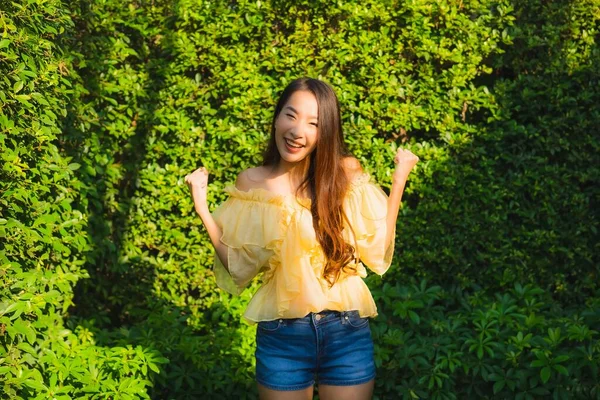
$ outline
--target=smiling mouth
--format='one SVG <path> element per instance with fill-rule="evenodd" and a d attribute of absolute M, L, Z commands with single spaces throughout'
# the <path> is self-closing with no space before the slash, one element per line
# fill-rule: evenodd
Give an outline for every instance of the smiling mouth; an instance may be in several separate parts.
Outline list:
<path fill-rule="evenodd" d="M 296 148 L 302 148 L 306 146 L 302 145 L 301 145 L 294 142 L 286 138 L 285 139 L 286 143 L 291 147 Z"/>

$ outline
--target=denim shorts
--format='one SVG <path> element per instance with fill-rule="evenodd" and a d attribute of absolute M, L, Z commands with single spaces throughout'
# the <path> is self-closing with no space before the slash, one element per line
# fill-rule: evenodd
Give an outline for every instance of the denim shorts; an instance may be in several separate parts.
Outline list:
<path fill-rule="evenodd" d="M 302 318 L 262 321 L 257 324 L 256 339 L 256 378 L 259 383 L 270 389 L 284 391 L 301 390 L 311 386 L 316 382 L 320 384 L 345 386 L 365 383 L 375 378 L 374 349 L 368 317 L 361 318 L 357 310 L 345 311 L 333 311 L 327 310 L 317 313 L 311 313 Z"/>

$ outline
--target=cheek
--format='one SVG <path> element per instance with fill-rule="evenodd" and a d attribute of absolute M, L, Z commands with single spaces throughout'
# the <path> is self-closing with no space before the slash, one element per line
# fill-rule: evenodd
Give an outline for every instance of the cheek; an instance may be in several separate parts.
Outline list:
<path fill-rule="evenodd" d="M 288 128 L 289 123 L 285 118 L 279 117 L 278 117 L 275 122 L 275 124 L 276 130 L 280 132 Z"/>
<path fill-rule="evenodd" d="M 282 134 L 283 131 L 284 133 L 285 128 L 283 127 L 282 126 L 280 122 L 276 122 L 275 125 L 275 136 L 276 140 L 279 140 L 281 138 Z"/>
<path fill-rule="evenodd" d="M 318 132 L 316 129 L 313 133 L 312 131 L 310 135 L 310 140 L 313 146 L 317 144 L 316 143 L 318 138 Z"/>
<path fill-rule="evenodd" d="M 317 145 L 317 138 L 318 137 L 314 136 L 310 138 L 310 143 L 307 149 L 310 152 L 314 151 Z"/>

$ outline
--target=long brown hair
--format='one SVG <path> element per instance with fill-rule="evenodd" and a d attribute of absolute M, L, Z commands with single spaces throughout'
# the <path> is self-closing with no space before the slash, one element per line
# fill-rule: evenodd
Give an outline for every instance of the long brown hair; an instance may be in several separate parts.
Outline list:
<path fill-rule="evenodd" d="M 275 138 L 275 126 L 276 120 L 286 103 L 294 92 L 302 90 L 311 92 L 316 98 L 318 106 L 318 130 L 316 146 L 312 153 L 308 155 L 309 163 L 306 175 L 297 190 L 307 190 L 311 200 L 311 212 L 317 239 L 326 257 L 326 262 L 323 275 L 332 287 L 338 279 L 343 268 L 351 268 L 347 265 L 354 259 L 354 247 L 345 242 L 342 236 L 343 224 L 347 219 L 343 209 L 343 200 L 350 184 L 343 165 L 343 158 L 350 155 L 345 145 L 341 123 L 339 101 L 332 88 L 327 84 L 319 80 L 310 78 L 301 78 L 291 82 L 283 91 L 276 106 L 271 127 L 271 136 L 263 160 L 263 166 L 275 166 L 280 162 L 281 156 L 277 148 Z"/>

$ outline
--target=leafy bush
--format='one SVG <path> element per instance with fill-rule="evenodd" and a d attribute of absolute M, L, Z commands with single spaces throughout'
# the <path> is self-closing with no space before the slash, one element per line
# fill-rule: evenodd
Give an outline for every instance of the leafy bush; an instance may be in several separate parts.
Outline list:
<path fill-rule="evenodd" d="M 0 14 L 6 33 L 0 40 L 0 83 L 1 209 L 0 370 L 5 398 L 55 397 L 256 398 L 254 378 L 254 330 L 239 321 L 257 283 L 236 299 L 217 290 L 210 268 L 213 252 L 181 179 L 202 164 L 211 171 L 209 199 L 214 206 L 224 199 L 222 190 L 242 169 L 260 162 L 276 97 L 289 81 L 303 74 L 323 78 L 334 86 L 342 102 L 345 133 L 350 149 L 384 187 L 389 187 L 391 159 L 398 144 L 410 149 L 422 158 L 407 186 L 398 226 L 397 256 L 387 275 L 367 278 L 382 314 L 373 323 L 379 376 L 376 389 L 377 398 L 489 398 L 598 398 L 598 213 L 598 101 L 598 9 L 594 1 L 520 2 L 489 0 L 475 2 L 387 1 L 261 1 L 201 2 L 186 0 L 60 2 L 31 0 L 26 5 L 2 3 Z"/>
<path fill-rule="evenodd" d="M 410 285 L 384 283 L 372 292 L 380 306 L 380 315 L 372 326 L 376 348 L 378 398 L 425 398 L 440 399 L 475 398 L 508 398 L 523 399 L 546 398 L 560 399 L 571 398 L 591 399 L 600 397 L 600 385 L 597 379 L 600 366 L 600 344 L 599 338 L 600 318 L 600 297 L 591 298 L 584 307 L 564 308 L 545 291 L 538 287 L 516 284 L 513 289 L 489 296 L 477 290 L 454 287 L 446 289 L 421 282 Z"/>
<path fill-rule="evenodd" d="M 85 187 L 73 172 L 82 166 L 61 152 L 62 141 L 61 124 L 66 115 L 66 106 L 83 87 L 77 85 L 77 76 L 68 54 L 59 46 L 59 35 L 70 31 L 73 27 L 68 11 L 60 1 L 31 1 L 24 4 L 3 2 L 0 14 L 5 34 L 0 41 L 0 100 L 0 142 L 3 167 L 0 173 L 0 300 L 0 395 L 4 398 L 66 398 L 97 395 L 106 398 L 148 397 L 147 389 L 151 384 L 151 372 L 159 372 L 158 365 L 167 361 L 154 350 L 138 347 L 111 348 L 95 346 L 93 336 L 78 326 L 71 330 L 65 328 L 63 321 L 69 307 L 73 305 L 73 287 L 79 279 L 87 277 L 85 253 L 91 249 L 86 233 L 87 215 L 77 206 L 85 199 Z"/>
<path fill-rule="evenodd" d="M 406 210 L 401 222 L 400 263 L 406 273 L 401 277 L 420 276 L 439 282 L 453 279 L 466 286 L 477 284 L 491 291 L 508 289 L 518 282 L 529 282 L 551 291 L 564 303 L 581 304 L 599 288 L 600 268 L 598 245 L 600 237 L 598 232 L 600 187 L 598 181 L 600 161 L 598 136 L 595 127 L 600 123 L 598 79 L 600 54 L 593 38 L 598 36 L 598 7 L 586 2 L 575 4 L 560 1 L 548 3 L 518 2 L 513 13 L 517 21 L 506 32 L 514 43 L 503 53 L 494 56 L 495 74 L 499 77 L 491 82 L 497 105 L 489 121 L 467 138 L 453 132 L 444 152 L 431 148 L 431 161 L 411 183 L 420 189 L 407 201 L 414 206 Z"/>

